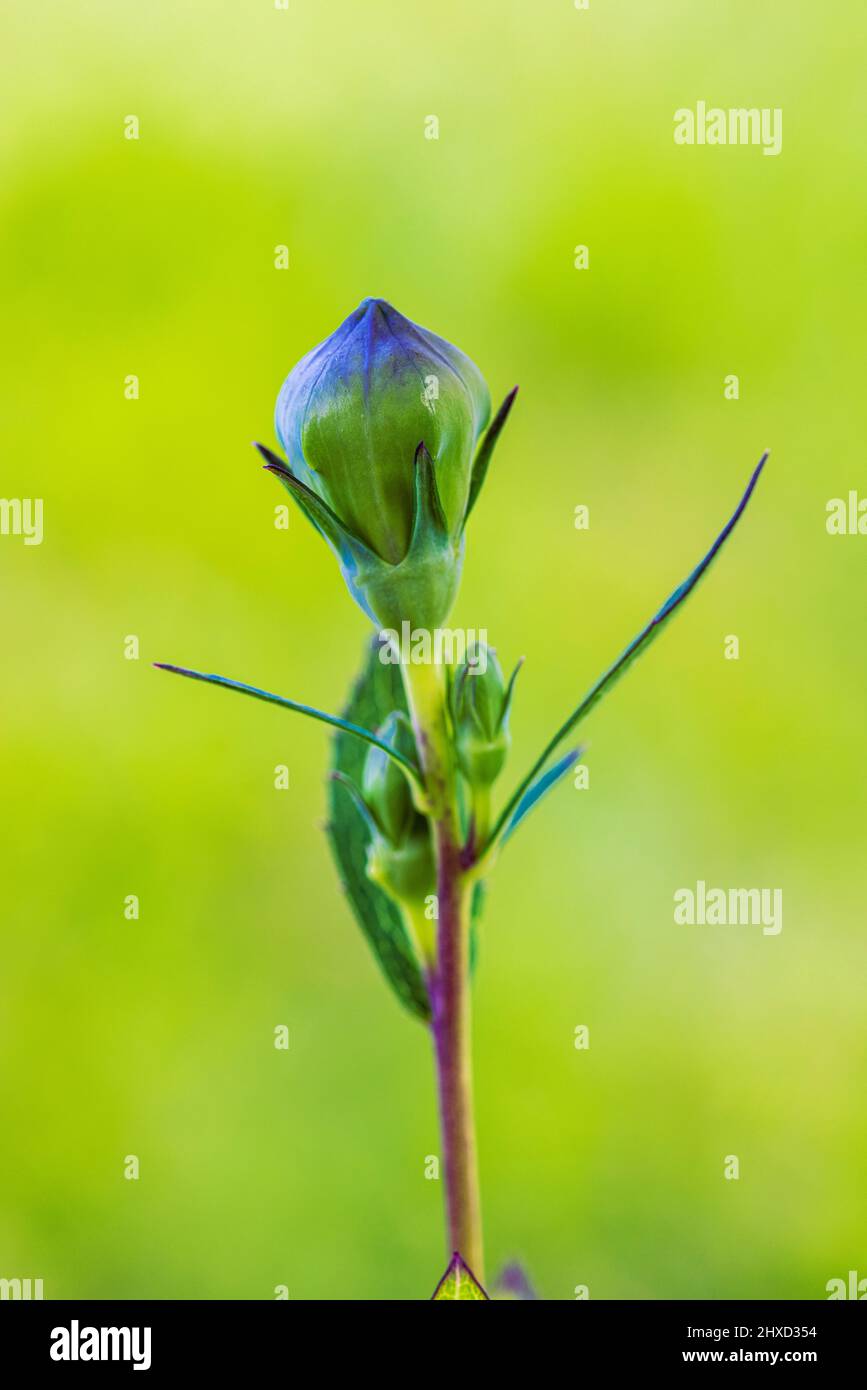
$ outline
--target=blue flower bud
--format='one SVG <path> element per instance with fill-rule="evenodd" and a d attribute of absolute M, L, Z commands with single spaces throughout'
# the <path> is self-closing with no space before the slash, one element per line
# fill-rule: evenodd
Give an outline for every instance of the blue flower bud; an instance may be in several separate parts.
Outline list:
<path fill-rule="evenodd" d="M 287 456 L 288 466 L 260 445 L 267 467 L 276 473 L 335 551 L 351 593 L 371 619 L 382 628 L 400 629 L 402 622 L 430 630 L 445 622 L 459 586 L 466 521 L 480 488 L 494 444 L 515 395 L 511 393 L 489 430 L 490 396 L 476 364 L 447 341 L 411 322 L 381 299 L 365 299 L 329 338 L 305 356 L 287 377 L 276 403 L 276 430 Z"/>

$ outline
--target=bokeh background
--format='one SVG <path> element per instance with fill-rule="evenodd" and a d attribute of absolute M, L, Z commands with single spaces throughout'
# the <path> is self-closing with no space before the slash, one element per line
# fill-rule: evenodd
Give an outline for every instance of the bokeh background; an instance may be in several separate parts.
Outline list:
<path fill-rule="evenodd" d="M 3 745 L 0 1276 L 43 1277 L 47 1297 L 271 1298 L 278 1283 L 299 1299 L 428 1297 L 444 1265 L 440 1184 L 423 1176 L 438 1142 L 429 1040 L 389 993 L 338 891 L 322 829 L 327 746 L 320 726 L 152 671 L 151 660 L 183 661 L 336 709 L 357 666 L 366 631 L 325 548 L 300 516 L 274 529 L 281 490 L 259 467 L 249 441 L 272 438 L 273 399 L 290 366 L 368 294 L 381 295 L 476 358 L 498 399 L 517 381 L 522 392 L 473 522 L 457 624 L 486 627 L 505 664 L 527 655 L 514 721 L 513 779 L 582 692 L 694 563 L 732 508 L 763 447 L 773 456 L 741 531 L 676 624 L 591 718 L 590 789 L 560 788 L 508 848 L 491 885 L 475 994 L 478 1113 L 489 1272 L 517 1256 L 544 1298 L 634 1298 L 823 1297 L 828 1279 L 867 1269 L 865 969 L 865 539 L 826 534 L 826 501 L 867 485 L 864 462 L 865 14 L 855 0 L 677 2 L 442 0 L 434 6 L 340 0 L 58 3 L 15 1 L 2 11 L 2 487 L 3 497 L 44 497 L 45 543 L 0 537 Z M 783 153 L 674 146 L 672 112 L 697 102 L 783 108 Z M 676 927 L 672 894 L 696 883 L 783 888 L 784 929 Z M 123 1179 L 125 1155 L 140 1157 L 140 1181 Z M 273 789 L 276 764 L 290 766 L 290 790 Z M 590 1051 L 574 1050 L 575 1025 L 590 1027 Z M 578 503 L 591 507 L 590 531 L 573 528 Z M 740 400 L 723 398 L 726 374 L 740 376 Z M 723 660 L 726 635 L 739 635 L 740 660 Z M 125 895 L 140 896 L 140 920 L 124 919 Z M 590 246 L 589 270 L 573 269 L 576 244 Z M 740 1157 L 740 1181 L 723 1180 L 728 1154 Z M 291 1030 L 288 1053 L 272 1046 L 279 1023 Z M 124 399 L 126 375 L 139 375 L 140 399 Z M 140 140 L 123 139 L 128 114 L 140 118 Z M 289 246 L 289 270 L 274 269 L 276 245 Z"/>

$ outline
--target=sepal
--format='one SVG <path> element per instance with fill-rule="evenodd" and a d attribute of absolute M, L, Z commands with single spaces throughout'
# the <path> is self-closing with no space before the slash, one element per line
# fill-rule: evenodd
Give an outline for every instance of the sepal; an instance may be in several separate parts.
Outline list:
<path fill-rule="evenodd" d="M 481 440 L 473 466 L 470 488 L 463 523 L 464 528 L 484 483 L 496 443 L 509 415 L 519 388 L 517 384 L 508 394 Z"/>

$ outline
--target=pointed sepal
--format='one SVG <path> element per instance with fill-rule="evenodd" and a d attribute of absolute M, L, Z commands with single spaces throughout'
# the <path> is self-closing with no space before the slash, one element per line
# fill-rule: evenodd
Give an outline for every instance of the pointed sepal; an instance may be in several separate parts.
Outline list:
<path fill-rule="evenodd" d="M 275 475 L 291 495 L 307 518 L 331 545 L 344 567 L 349 566 L 356 570 L 376 559 L 366 545 L 352 534 L 330 507 L 311 489 L 293 474 L 286 464 L 265 446 L 257 441 L 254 446 L 266 461 L 264 465 L 265 470 Z"/>
<path fill-rule="evenodd" d="M 463 538 L 461 534 L 450 534 L 438 487 L 434 462 L 423 441 L 415 451 L 413 527 L 408 551 L 399 563 L 391 565 L 376 558 L 359 568 L 356 587 L 362 591 L 367 607 L 382 631 L 398 634 L 406 620 L 413 627 L 432 631 L 445 623 L 452 608 L 459 584 L 463 558 Z"/>
<path fill-rule="evenodd" d="M 448 523 L 439 495 L 434 462 L 423 441 L 418 444 L 415 455 L 414 490 L 414 509 L 413 526 L 408 555 L 429 544 L 432 539 L 442 544 L 448 541 L 449 534 Z"/>
<path fill-rule="evenodd" d="M 525 660 L 523 655 L 518 661 L 510 678 L 506 689 L 500 721 L 500 729 L 506 728 L 512 705 L 517 678 Z"/>
<path fill-rule="evenodd" d="M 465 526 L 483 485 L 496 443 L 509 415 L 519 388 L 515 386 L 507 395 L 481 441 L 474 463 L 464 521 Z"/>

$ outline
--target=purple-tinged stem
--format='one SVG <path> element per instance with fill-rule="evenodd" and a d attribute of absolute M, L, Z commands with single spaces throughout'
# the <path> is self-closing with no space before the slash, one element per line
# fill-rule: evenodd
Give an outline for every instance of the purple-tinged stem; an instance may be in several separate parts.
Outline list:
<path fill-rule="evenodd" d="M 437 828 L 438 901 L 437 958 L 430 980 L 433 1036 L 437 1071 L 445 1185 L 447 1244 L 450 1252 L 458 1252 L 481 1280 L 484 1276 L 481 1216 L 472 1086 L 468 895 L 461 880 L 460 849 L 442 823 Z"/>
<path fill-rule="evenodd" d="M 403 667 L 425 782 L 428 810 L 433 827 L 437 868 L 437 952 L 428 974 L 441 1126 L 448 1256 L 457 1251 L 481 1281 L 484 1277 L 481 1217 L 472 1088 L 470 980 L 469 973 L 469 901 L 471 889 L 464 874 L 457 813 L 456 778 L 446 720 L 443 673 L 437 667 L 420 665 Z"/>

